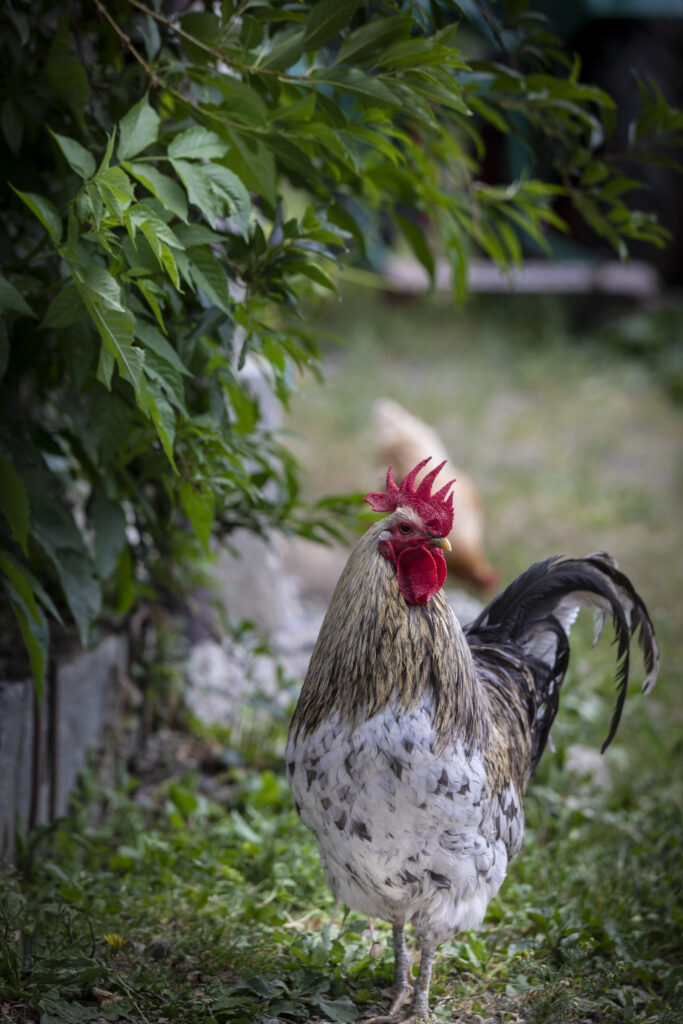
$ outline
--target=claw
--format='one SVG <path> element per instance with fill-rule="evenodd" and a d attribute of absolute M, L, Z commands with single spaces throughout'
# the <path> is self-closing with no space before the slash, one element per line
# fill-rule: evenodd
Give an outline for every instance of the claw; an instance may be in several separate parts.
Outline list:
<path fill-rule="evenodd" d="M 389 1016 L 394 1017 L 398 1014 L 398 1012 L 413 995 L 413 985 L 406 983 L 398 993 L 396 994 L 389 1011 Z"/>
<path fill-rule="evenodd" d="M 393 997 L 393 1001 L 389 1010 L 388 1014 L 373 1017 L 363 1022 L 363 1024 L 410 1024 L 411 1021 L 416 1020 L 409 1011 L 405 1011 L 399 1015 L 400 1010 L 413 995 L 413 986 L 406 982 L 397 995 L 394 988 L 384 990 L 382 994 L 388 997 Z"/>

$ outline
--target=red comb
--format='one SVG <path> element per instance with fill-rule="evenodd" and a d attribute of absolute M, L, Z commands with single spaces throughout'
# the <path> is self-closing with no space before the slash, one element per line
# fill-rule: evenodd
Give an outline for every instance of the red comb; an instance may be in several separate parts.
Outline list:
<path fill-rule="evenodd" d="M 403 479 L 399 487 L 393 480 L 391 465 L 387 472 L 386 492 L 369 492 L 364 499 L 376 511 L 391 512 L 400 507 L 410 507 L 416 510 L 429 530 L 439 537 L 446 536 L 452 528 L 453 520 L 453 494 L 446 495 L 455 480 L 451 480 L 435 494 L 431 493 L 432 484 L 445 464 L 445 460 L 431 470 L 416 488 L 415 481 L 418 473 L 432 458 L 428 457 L 416 465 Z"/>

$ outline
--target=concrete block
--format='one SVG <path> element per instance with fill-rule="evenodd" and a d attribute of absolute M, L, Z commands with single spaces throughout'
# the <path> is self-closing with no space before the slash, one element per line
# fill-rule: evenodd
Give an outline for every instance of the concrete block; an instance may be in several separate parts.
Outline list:
<path fill-rule="evenodd" d="M 33 777 L 34 693 L 32 680 L 0 682 L 0 863 L 13 861 L 15 850 L 15 827 L 17 822 L 23 831 L 28 828 L 31 808 Z"/>
<path fill-rule="evenodd" d="M 35 825 L 46 823 L 67 813 L 71 793 L 87 764 L 90 751 L 102 751 L 107 741 L 109 728 L 116 724 L 123 705 L 120 682 L 125 677 L 128 655 L 128 638 L 122 635 L 113 635 L 104 639 L 97 648 L 57 659 L 56 665 L 46 681 L 40 712 L 36 714 L 34 687 L 32 679 L 0 682 L 0 861 L 13 861 L 16 850 L 16 827 L 26 830 Z"/>
<path fill-rule="evenodd" d="M 54 814 L 60 817 L 68 812 L 69 797 L 78 779 L 87 766 L 89 754 L 103 747 L 107 726 L 113 723 L 120 706 L 119 680 L 127 666 L 128 642 L 124 635 L 112 635 L 103 640 L 96 648 L 81 652 L 58 666 L 56 672 L 54 758 L 55 771 Z"/>

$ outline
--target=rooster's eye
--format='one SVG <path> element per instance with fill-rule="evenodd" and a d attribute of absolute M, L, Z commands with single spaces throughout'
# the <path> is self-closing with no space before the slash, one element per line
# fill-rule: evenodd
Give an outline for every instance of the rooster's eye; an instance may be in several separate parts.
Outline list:
<path fill-rule="evenodd" d="M 411 532 L 411 528 L 410 524 L 402 523 L 399 527 L 401 533 L 406 534 Z"/>

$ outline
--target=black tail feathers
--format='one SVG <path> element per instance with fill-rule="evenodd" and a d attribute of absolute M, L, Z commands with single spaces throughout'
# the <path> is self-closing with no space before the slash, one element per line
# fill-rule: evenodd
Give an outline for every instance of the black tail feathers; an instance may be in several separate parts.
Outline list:
<path fill-rule="evenodd" d="M 643 653 L 646 675 L 642 691 L 648 693 L 655 684 L 659 668 L 659 650 L 653 626 L 646 608 L 627 576 L 620 572 L 611 556 L 601 552 L 578 559 L 555 557 L 532 565 L 488 605 L 466 631 L 470 644 L 514 644 L 533 663 L 537 708 L 532 730 L 534 741 L 532 772 L 544 748 L 558 706 L 560 686 L 566 670 L 569 654 L 568 634 L 580 607 L 593 607 L 596 623 L 594 643 L 599 639 L 607 613 L 613 620 L 617 649 L 616 702 L 608 734 L 601 748 L 603 753 L 616 733 L 624 704 L 629 676 L 631 637 L 635 635 Z"/>

